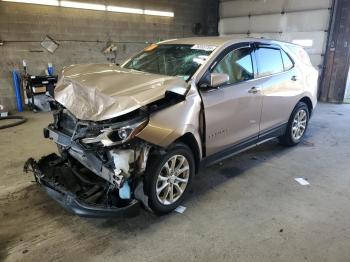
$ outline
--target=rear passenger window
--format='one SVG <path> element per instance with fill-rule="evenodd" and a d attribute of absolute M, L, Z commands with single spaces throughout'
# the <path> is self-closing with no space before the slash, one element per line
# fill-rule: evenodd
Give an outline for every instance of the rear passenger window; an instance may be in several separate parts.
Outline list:
<path fill-rule="evenodd" d="M 285 51 L 281 50 L 282 56 L 284 67 L 284 69 L 285 71 L 291 69 L 294 65 L 293 61 L 291 59 L 287 54 Z"/>
<path fill-rule="evenodd" d="M 281 72 L 285 71 L 284 70 L 281 54 L 280 50 L 279 49 L 263 47 L 260 47 L 256 49 L 256 54 L 258 62 L 258 72 L 259 76 L 265 76 Z"/>

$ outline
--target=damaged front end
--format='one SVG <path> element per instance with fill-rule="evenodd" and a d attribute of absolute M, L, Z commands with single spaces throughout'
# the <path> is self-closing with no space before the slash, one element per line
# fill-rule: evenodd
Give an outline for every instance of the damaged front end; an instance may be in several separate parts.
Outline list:
<path fill-rule="evenodd" d="M 127 215 L 134 214 L 141 202 L 148 210 L 148 198 L 143 189 L 144 174 L 146 171 L 147 161 L 154 152 L 160 152 L 178 137 L 186 132 L 188 127 L 192 127 L 191 121 L 193 117 L 182 117 L 179 123 L 169 120 L 169 116 L 180 114 L 184 116 L 189 112 L 197 113 L 192 107 L 195 103 L 197 110 L 201 103 L 193 94 L 191 102 L 185 103 L 191 85 L 180 77 L 155 74 L 110 65 L 98 64 L 86 64 L 69 66 L 63 70 L 59 81 L 55 89 L 55 95 L 51 102 L 54 120 L 44 131 L 44 137 L 52 140 L 57 144 L 59 155 L 53 154 L 44 157 L 38 161 L 29 158 L 25 165 L 25 171 L 33 171 L 36 181 L 45 188 L 49 195 L 70 211 L 81 216 L 98 217 Z M 184 101 L 185 107 L 175 106 Z"/>
<path fill-rule="evenodd" d="M 54 111 L 54 122 L 44 129 L 44 137 L 52 140 L 57 144 L 60 155 L 51 154 L 42 158 L 37 162 L 31 158 L 25 163 L 25 171 L 33 171 L 35 179 L 39 184 L 43 186 L 49 195 L 72 213 L 87 217 L 132 216 L 138 213 L 140 201 L 147 207 L 147 198 L 143 192 L 142 175 L 145 171 L 147 161 L 152 145 L 134 136 L 146 126 L 149 120 L 148 113 L 141 109 L 113 119 L 95 122 L 76 119 L 71 113 L 57 102 L 52 102 L 57 110 Z"/>
<path fill-rule="evenodd" d="M 60 205 L 73 214 L 85 217 L 130 217 L 138 214 L 140 205 L 139 201 L 134 199 L 125 200 L 118 197 L 118 193 L 116 188 L 108 186 L 104 180 L 92 175 L 88 169 L 84 168 L 72 167 L 71 163 L 54 154 L 51 154 L 42 158 L 37 163 L 33 158 L 28 159 L 25 165 L 25 171 L 33 171 L 36 182 L 42 186 L 49 196 L 59 203 Z"/>

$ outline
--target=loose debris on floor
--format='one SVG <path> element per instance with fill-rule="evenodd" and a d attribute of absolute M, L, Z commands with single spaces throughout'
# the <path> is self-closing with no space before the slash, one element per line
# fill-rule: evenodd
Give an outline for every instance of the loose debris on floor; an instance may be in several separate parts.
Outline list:
<path fill-rule="evenodd" d="M 310 185 L 310 184 L 306 179 L 302 178 L 295 178 L 295 182 L 296 180 L 299 184 L 304 186 L 305 185 Z"/>
<path fill-rule="evenodd" d="M 177 207 L 174 211 L 178 213 L 182 213 L 181 214 L 185 212 L 186 208 L 186 207 L 180 205 L 180 206 Z"/>

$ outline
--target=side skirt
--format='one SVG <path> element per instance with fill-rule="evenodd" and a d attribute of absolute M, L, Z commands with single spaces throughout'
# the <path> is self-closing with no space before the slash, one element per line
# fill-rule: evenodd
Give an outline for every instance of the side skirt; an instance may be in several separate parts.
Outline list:
<path fill-rule="evenodd" d="M 240 153 L 256 146 L 283 135 L 287 127 L 287 123 L 281 125 L 265 131 L 260 134 L 260 135 L 252 137 L 236 144 L 228 148 L 213 154 L 203 159 L 200 164 L 200 169 L 207 167 L 228 158 Z"/>
<path fill-rule="evenodd" d="M 269 140 L 282 136 L 285 133 L 287 126 L 288 123 L 284 123 L 284 124 L 278 126 L 271 129 L 269 129 L 260 133 L 259 135 L 258 144 L 261 144 L 268 141 Z"/>

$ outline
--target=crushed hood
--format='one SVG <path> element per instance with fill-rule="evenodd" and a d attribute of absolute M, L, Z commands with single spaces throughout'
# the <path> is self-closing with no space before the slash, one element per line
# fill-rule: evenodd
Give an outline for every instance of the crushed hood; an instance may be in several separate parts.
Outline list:
<path fill-rule="evenodd" d="M 55 100 L 65 107 L 79 119 L 84 120 L 99 121 L 108 119 L 125 114 L 164 97 L 166 91 L 172 91 L 184 94 L 186 90 L 187 84 L 184 80 L 179 77 L 165 76 L 121 68 L 113 64 L 88 64 L 69 66 L 62 71 L 62 75 L 55 89 Z"/>

